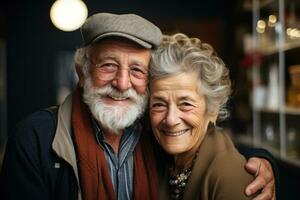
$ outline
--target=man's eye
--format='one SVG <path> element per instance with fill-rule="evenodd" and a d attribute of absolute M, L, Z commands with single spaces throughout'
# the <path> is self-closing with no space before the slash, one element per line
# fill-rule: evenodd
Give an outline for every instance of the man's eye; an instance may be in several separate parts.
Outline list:
<path fill-rule="evenodd" d="M 108 73 L 113 72 L 115 72 L 118 68 L 119 67 L 115 64 L 111 63 L 104 63 L 106 64 L 98 65 L 97 64 L 97 68 L 102 72 Z"/>
<path fill-rule="evenodd" d="M 140 72 L 144 73 L 144 70 L 142 68 L 136 67 L 131 68 L 132 71 Z"/>
<path fill-rule="evenodd" d="M 143 77 L 147 76 L 147 74 L 146 70 L 143 69 L 139 67 L 133 67 L 130 69 L 130 73 L 134 76 L 138 78 L 145 78 Z"/>

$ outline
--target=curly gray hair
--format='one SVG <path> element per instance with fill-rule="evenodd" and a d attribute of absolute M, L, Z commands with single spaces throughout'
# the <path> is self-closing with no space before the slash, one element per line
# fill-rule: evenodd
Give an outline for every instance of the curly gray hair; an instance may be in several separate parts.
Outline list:
<path fill-rule="evenodd" d="M 165 76 L 170 76 L 178 73 L 187 72 L 198 73 L 198 88 L 203 92 L 206 97 L 207 113 L 219 113 L 218 120 L 223 120 L 229 116 L 229 113 L 226 107 L 226 103 L 228 100 L 231 93 L 231 82 L 229 76 L 229 70 L 225 66 L 224 62 L 219 58 L 213 48 L 209 44 L 201 42 L 198 38 L 190 38 L 184 34 L 180 33 L 172 35 L 165 35 L 161 44 L 152 54 L 152 58 L 150 66 L 150 73 L 151 79 L 158 79 Z"/>

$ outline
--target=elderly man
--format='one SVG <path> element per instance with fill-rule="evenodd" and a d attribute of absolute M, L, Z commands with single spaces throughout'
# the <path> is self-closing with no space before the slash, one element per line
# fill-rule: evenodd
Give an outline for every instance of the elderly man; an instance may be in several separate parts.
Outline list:
<path fill-rule="evenodd" d="M 151 140 L 151 132 L 143 128 L 143 122 L 141 118 L 146 108 L 147 99 L 148 67 L 151 57 L 151 49 L 159 45 L 162 37 L 160 29 L 142 17 L 133 14 L 117 15 L 106 13 L 99 13 L 88 18 L 81 28 L 84 46 L 77 50 L 75 57 L 76 71 L 79 77 L 79 83 L 75 91 L 57 109 L 50 112 L 45 110 L 34 113 L 25 119 L 10 138 L 7 147 L 2 173 L 1 187 L 7 199 L 44 199 L 67 200 L 83 199 L 87 200 L 102 199 L 158 199 L 158 185 L 155 158 Z M 248 188 L 248 192 L 253 193 L 264 187 L 263 199 L 271 199 L 274 188 L 274 179 L 270 165 L 265 159 L 254 158 L 247 164 L 249 173 L 254 173 L 259 170 L 258 177 Z"/>

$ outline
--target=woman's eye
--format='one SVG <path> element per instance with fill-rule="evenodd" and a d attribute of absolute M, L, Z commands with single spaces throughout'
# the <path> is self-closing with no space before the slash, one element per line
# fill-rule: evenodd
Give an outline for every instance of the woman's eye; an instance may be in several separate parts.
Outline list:
<path fill-rule="evenodd" d="M 180 104 L 180 108 L 183 110 L 187 111 L 193 109 L 194 107 L 195 106 L 187 102 L 184 102 Z"/>
<path fill-rule="evenodd" d="M 153 103 L 151 107 L 152 110 L 155 111 L 164 111 L 166 109 L 166 105 L 162 103 Z"/>
<path fill-rule="evenodd" d="M 163 107 L 165 105 L 162 103 L 155 103 L 151 106 L 154 107 Z"/>

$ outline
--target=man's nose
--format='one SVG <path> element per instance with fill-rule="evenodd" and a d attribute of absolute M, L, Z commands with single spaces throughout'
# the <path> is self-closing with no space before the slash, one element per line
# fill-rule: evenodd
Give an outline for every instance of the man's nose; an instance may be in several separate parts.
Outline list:
<path fill-rule="evenodd" d="M 125 91 L 132 87 L 132 85 L 129 73 L 127 69 L 119 69 L 117 72 L 116 76 L 115 77 L 112 82 L 112 85 L 120 91 Z"/>

